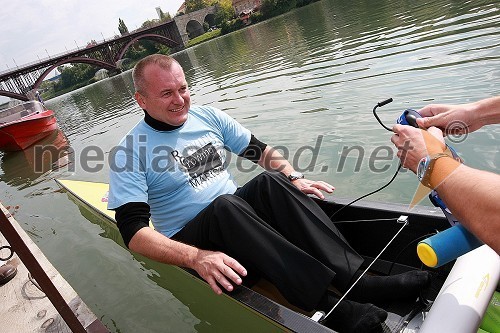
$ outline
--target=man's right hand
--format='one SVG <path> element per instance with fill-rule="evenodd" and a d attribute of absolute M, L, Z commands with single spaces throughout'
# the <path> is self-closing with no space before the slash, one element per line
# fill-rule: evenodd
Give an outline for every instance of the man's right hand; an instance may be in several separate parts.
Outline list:
<path fill-rule="evenodd" d="M 185 267 L 193 269 L 206 281 L 207 281 L 216 294 L 221 294 L 222 291 L 218 285 L 222 286 L 228 291 L 233 291 L 233 283 L 239 286 L 242 282 L 241 276 L 246 276 L 248 271 L 234 259 L 221 252 L 217 252 L 204 250 L 173 240 L 148 227 L 143 227 L 132 237 L 129 243 L 129 248 L 134 251 L 154 260 L 167 264 Z"/>
<path fill-rule="evenodd" d="M 245 268 L 234 259 L 221 252 L 217 252 L 198 249 L 198 252 L 192 267 L 210 286 L 216 294 L 221 294 L 222 291 L 219 285 L 223 287 L 228 291 L 233 291 L 233 283 L 239 286 L 242 282 L 241 276 L 246 276 L 247 272 Z"/>

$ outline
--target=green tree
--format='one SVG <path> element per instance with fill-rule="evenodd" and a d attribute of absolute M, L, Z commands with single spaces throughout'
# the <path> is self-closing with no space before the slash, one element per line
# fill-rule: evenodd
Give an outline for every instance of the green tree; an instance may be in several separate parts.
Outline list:
<path fill-rule="evenodd" d="M 153 20 L 148 20 L 144 22 L 143 22 L 141 26 L 141 28 L 151 28 L 155 26 L 156 25 L 158 24 Z"/>
<path fill-rule="evenodd" d="M 203 0 L 187 0 L 185 1 L 186 7 L 186 13 L 190 13 L 207 7 L 209 6 L 207 1 Z"/>
<path fill-rule="evenodd" d="M 260 10 L 264 18 L 267 18 L 272 17 L 276 7 L 276 0 L 262 0 Z"/>
<path fill-rule="evenodd" d="M 163 9 L 159 8 L 159 19 L 162 20 L 164 19 L 165 15 L 165 13 L 161 10 Z"/>
<path fill-rule="evenodd" d="M 219 26 L 233 19 L 235 15 L 235 13 L 234 9 L 232 5 L 232 0 L 220 0 L 218 5 L 216 14 L 215 15 L 215 24 Z"/>
<path fill-rule="evenodd" d="M 120 18 L 119 17 L 119 22 L 118 29 L 121 34 L 122 35 L 123 35 L 129 32 L 129 31 L 123 20 Z"/>
<path fill-rule="evenodd" d="M 63 66 L 59 66 L 57 70 L 61 73 L 61 77 L 55 86 L 55 90 L 61 90 L 69 88 L 76 86 L 82 86 L 86 84 L 89 80 L 93 78 L 95 73 L 99 69 L 94 66 L 89 65 L 85 64 L 78 63 L 73 65 Z"/>
<path fill-rule="evenodd" d="M 161 20 L 163 22 L 167 22 L 172 20 L 172 17 L 170 13 L 168 11 Z"/>
<path fill-rule="evenodd" d="M 171 16 L 169 12 L 165 13 L 161 10 L 161 7 L 159 10 L 159 17 L 161 22 L 166 22 L 172 20 Z"/>
<path fill-rule="evenodd" d="M 146 49 L 142 46 L 140 42 L 136 42 L 133 46 L 129 48 L 125 54 L 125 58 L 126 57 L 132 60 L 138 60 L 148 55 Z"/>

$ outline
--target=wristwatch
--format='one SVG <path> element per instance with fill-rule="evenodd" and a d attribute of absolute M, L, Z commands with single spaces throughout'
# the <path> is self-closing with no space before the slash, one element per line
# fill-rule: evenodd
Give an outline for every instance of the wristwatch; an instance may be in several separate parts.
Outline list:
<path fill-rule="evenodd" d="M 417 176 L 420 182 L 425 186 L 429 188 L 433 188 L 430 183 L 430 178 L 436 160 L 442 157 L 450 157 L 450 155 L 443 153 L 436 153 L 438 154 L 429 155 L 422 158 L 419 162 L 417 169 Z"/>
<path fill-rule="evenodd" d="M 291 181 L 293 181 L 299 179 L 303 179 L 304 177 L 305 176 L 301 173 L 296 171 L 294 171 L 290 173 L 291 174 L 286 177 Z"/>

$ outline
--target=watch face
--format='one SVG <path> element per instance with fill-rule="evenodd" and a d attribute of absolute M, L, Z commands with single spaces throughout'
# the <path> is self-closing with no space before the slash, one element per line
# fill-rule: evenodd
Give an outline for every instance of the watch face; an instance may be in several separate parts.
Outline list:
<path fill-rule="evenodd" d="M 291 173 L 288 177 L 291 181 L 304 178 L 304 175 L 302 173 L 294 171 L 294 172 Z"/>
<path fill-rule="evenodd" d="M 427 167 L 428 162 L 427 164 L 428 159 L 427 156 L 420 160 L 417 169 L 417 176 L 420 182 L 423 178 Z"/>

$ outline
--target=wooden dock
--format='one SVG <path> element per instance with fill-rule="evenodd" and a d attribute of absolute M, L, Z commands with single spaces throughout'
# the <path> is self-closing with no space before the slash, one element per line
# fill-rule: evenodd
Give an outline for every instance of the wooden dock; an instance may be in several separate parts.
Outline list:
<path fill-rule="evenodd" d="M 97 318 L 72 288 L 47 259 L 37 246 L 29 237 L 4 206 L 0 204 L 0 247 L 9 245 L 15 253 L 7 262 L 0 260 L 0 266 L 6 263 L 17 267 L 17 275 L 10 281 L 0 287 L 0 332 L 5 333 L 34 332 L 109 332 L 106 328 Z M 9 256 L 8 248 L 0 251 L 0 258 Z"/>

